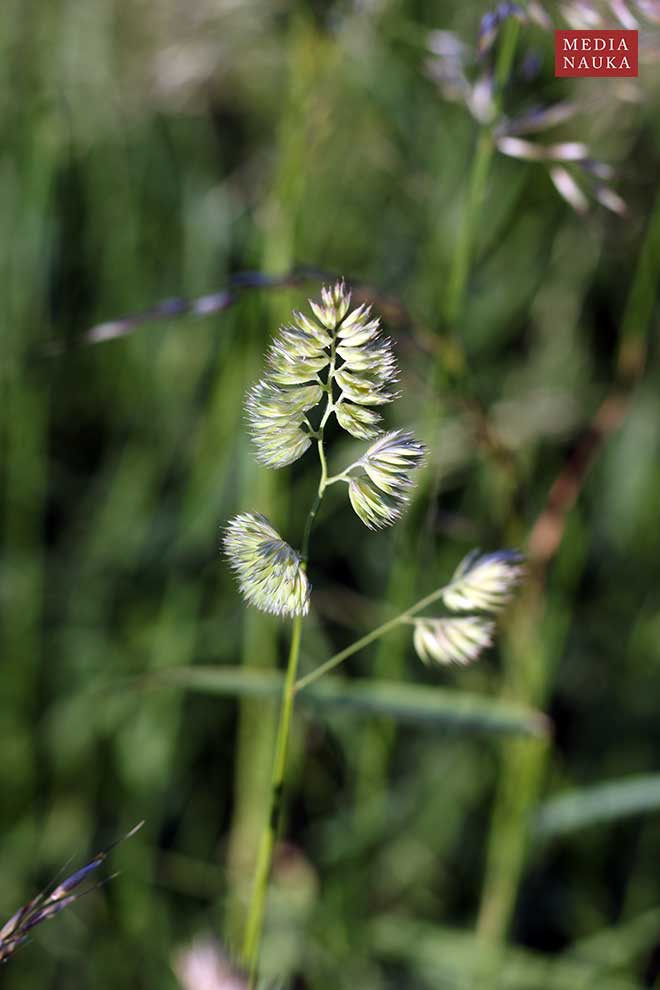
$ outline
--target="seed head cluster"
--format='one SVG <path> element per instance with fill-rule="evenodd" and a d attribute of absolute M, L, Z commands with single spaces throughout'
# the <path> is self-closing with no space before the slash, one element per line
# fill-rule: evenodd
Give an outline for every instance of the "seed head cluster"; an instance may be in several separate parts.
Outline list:
<path fill-rule="evenodd" d="M 280 536 L 262 514 L 243 513 L 230 520 L 224 534 L 224 550 L 238 578 L 241 592 L 249 603 L 263 611 L 283 616 L 305 615 L 308 611 L 311 588 L 299 555 Z"/>
<path fill-rule="evenodd" d="M 377 529 L 391 524 L 397 520 L 409 499 L 409 493 L 413 486 L 412 471 L 420 465 L 424 455 L 424 448 L 411 433 L 398 430 L 386 434 L 377 440 L 356 463 L 354 468 L 361 473 L 349 480 L 349 498 L 356 513 L 368 528 Z"/>
<path fill-rule="evenodd" d="M 442 595 L 443 603 L 454 612 L 476 611 L 494 614 L 500 612 L 510 600 L 524 572 L 522 557 L 515 551 L 500 551 L 485 555 L 476 550 L 466 556 L 459 565 Z M 470 664 L 493 642 L 495 626 L 492 620 L 478 614 L 469 616 L 414 619 L 413 645 L 420 659 L 427 664 L 432 661 L 443 664 Z"/>
<path fill-rule="evenodd" d="M 427 664 L 434 661 L 441 664 L 454 663 L 466 665 L 476 660 L 482 650 L 493 644 L 494 622 L 471 616 L 434 619 L 424 619 L 416 621 L 413 637 L 414 648 L 422 661 Z"/>
<path fill-rule="evenodd" d="M 410 432 L 400 429 L 382 433 L 380 408 L 396 398 L 397 369 L 391 341 L 381 333 L 379 318 L 372 317 L 369 307 L 350 308 L 350 294 L 341 280 L 331 287 L 323 287 L 319 301 L 310 301 L 311 316 L 294 311 L 292 325 L 282 326 L 268 349 L 265 375 L 248 393 L 246 408 L 258 459 L 268 467 L 279 468 L 296 461 L 316 440 L 322 465 L 319 499 L 329 483 L 342 482 L 347 485 L 350 504 L 361 521 L 373 531 L 394 524 L 409 501 L 415 474 L 424 459 L 425 448 Z M 478 613 L 412 619 L 414 648 L 424 663 L 469 664 L 493 641 L 495 623 L 482 613 L 496 614 L 507 604 L 523 574 L 522 557 L 511 550 L 482 555 L 477 549 L 462 560 L 448 585 L 437 595 L 452 613 Z M 308 614 L 311 589 L 302 556 L 284 541 L 264 516 L 246 512 L 231 519 L 222 542 L 245 599 L 261 610 L 288 617 Z M 328 479 L 323 448 L 325 424 L 333 413 L 340 427 L 357 439 L 374 440 L 365 452 L 339 474 Z"/>
<path fill-rule="evenodd" d="M 455 611 L 479 610 L 494 613 L 499 611 L 509 602 L 515 589 L 523 574 L 522 556 L 517 551 L 500 551 L 482 555 L 478 549 L 470 553 L 459 565 L 443 598 L 447 607 Z"/>
<path fill-rule="evenodd" d="M 380 408 L 396 398 L 397 367 L 391 340 L 382 333 L 379 321 L 365 305 L 350 309 L 351 296 L 342 280 L 329 287 L 323 287 L 319 301 L 310 301 L 310 315 L 294 311 L 291 325 L 282 326 L 267 351 L 265 375 L 248 391 L 246 409 L 258 461 L 271 468 L 281 468 L 299 459 L 315 441 L 324 467 L 318 495 L 331 481 L 347 484 L 350 503 L 361 521 L 372 530 L 394 524 L 409 500 L 414 474 L 423 459 L 424 447 L 407 431 L 382 432 Z M 301 556 L 283 541 L 263 516 L 242 513 L 229 523 L 223 544 L 247 601 L 262 610 L 288 616 L 307 614 L 310 590 Z M 333 414 L 341 428 L 357 439 L 376 440 L 361 457 L 333 479 L 327 477 L 323 446 L 325 425 Z"/>
<path fill-rule="evenodd" d="M 374 409 L 396 398 L 392 387 L 397 378 L 396 363 L 390 340 L 381 333 L 379 319 L 371 317 L 370 307 L 361 306 L 349 312 L 351 297 L 343 282 L 338 282 L 331 288 L 323 288 L 319 303 L 310 301 L 311 317 L 294 311 L 292 324 L 281 328 L 268 350 L 266 374 L 248 393 L 246 408 L 257 459 L 268 467 L 279 468 L 292 463 L 305 453 L 311 443 L 313 431 L 308 414 L 327 397 L 341 427 L 355 437 L 366 440 L 378 435 L 380 416 Z"/>

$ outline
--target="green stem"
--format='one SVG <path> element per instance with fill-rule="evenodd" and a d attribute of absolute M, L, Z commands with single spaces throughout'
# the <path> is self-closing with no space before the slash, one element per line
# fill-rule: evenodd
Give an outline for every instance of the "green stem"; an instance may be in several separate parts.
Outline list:
<path fill-rule="evenodd" d="M 503 99 L 503 91 L 511 72 L 520 29 L 520 21 L 514 17 L 510 17 L 504 26 L 502 36 L 501 44 L 498 52 L 495 69 L 495 81 L 496 85 L 495 98 L 495 105 L 498 117 L 501 111 Z"/>
<path fill-rule="evenodd" d="M 319 436 L 317 441 L 319 458 L 321 467 L 321 474 L 317 493 L 307 518 L 301 548 L 301 557 L 305 565 L 307 563 L 309 548 L 309 544 L 312 526 L 322 500 L 325 489 L 328 483 L 327 464 L 325 456 L 323 441 L 323 431 L 328 418 L 333 408 L 330 395 L 319 429 Z"/>
<path fill-rule="evenodd" d="M 255 988 L 266 898 L 275 842 L 281 817 L 283 788 L 286 766 L 291 720 L 294 706 L 295 684 L 299 657 L 302 626 L 302 616 L 297 616 L 294 621 L 275 747 L 275 754 L 271 782 L 270 814 L 266 828 L 262 835 L 259 850 L 252 897 L 247 921 L 243 952 L 243 956 L 249 972 L 248 990 Z"/>
<path fill-rule="evenodd" d="M 323 488 L 319 484 L 319 489 L 315 497 L 314 501 L 307 517 L 302 543 L 301 548 L 301 557 L 304 565 L 306 565 L 309 552 L 309 545 L 312 526 L 322 499 L 323 493 Z"/>
<path fill-rule="evenodd" d="M 425 608 L 439 600 L 451 585 L 445 585 L 421 599 L 406 610 L 377 627 L 332 657 L 296 682 L 295 689 L 296 693 L 318 680 L 325 674 L 339 665 L 351 656 L 378 639 Z"/>
<path fill-rule="evenodd" d="M 475 154 L 473 158 L 468 183 L 467 201 L 464 210 L 464 217 L 454 251 L 447 288 L 445 316 L 448 322 L 453 325 L 461 313 L 472 259 L 475 228 L 475 222 L 482 204 L 494 149 L 492 137 L 489 131 L 483 130 L 479 137 Z"/>
<path fill-rule="evenodd" d="M 493 135 L 489 126 L 482 125 L 469 175 L 467 196 L 463 218 L 452 259 L 447 288 L 445 315 L 448 322 L 452 325 L 461 314 L 471 266 L 479 214 L 483 203 L 492 160 L 495 149 Z M 503 90 L 512 68 L 520 25 L 516 18 L 510 18 L 504 26 L 495 68 L 495 121 L 501 116 Z"/>
<path fill-rule="evenodd" d="M 657 294 L 657 273 L 660 268 L 660 191 L 658 189 L 648 224 L 647 232 L 642 246 L 622 319 L 617 365 L 617 375 L 621 384 L 631 386 L 643 371 L 648 343 L 648 330 L 653 313 Z"/>

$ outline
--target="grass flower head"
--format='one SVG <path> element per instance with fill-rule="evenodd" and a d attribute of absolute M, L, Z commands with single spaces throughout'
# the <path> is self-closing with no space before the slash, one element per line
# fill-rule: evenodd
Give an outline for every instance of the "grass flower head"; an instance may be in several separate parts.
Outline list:
<path fill-rule="evenodd" d="M 516 587 L 523 575 L 522 555 L 515 551 L 505 550 L 482 555 L 478 549 L 469 553 L 459 565 L 443 597 L 444 601 L 448 608 L 457 611 L 477 610 L 491 612 L 498 612 L 509 602 Z"/>
<path fill-rule="evenodd" d="M 414 626 L 413 642 L 416 653 L 425 664 L 436 662 L 442 664 L 456 664 L 466 665 L 474 661 L 484 649 L 492 645 L 494 632 L 494 622 L 471 616 L 430 619 L 420 619 L 415 621 Z"/>
<path fill-rule="evenodd" d="M 379 320 L 372 317 L 369 307 L 363 306 L 350 310 L 350 294 L 342 280 L 331 288 L 323 287 L 319 302 L 310 301 L 311 316 L 294 311 L 292 324 L 281 327 L 268 350 L 265 375 L 248 393 L 246 409 L 258 461 L 270 467 L 280 468 L 292 463 L 304 454 L 318 434 L 309 415 L 327 396 L 326 412 L 328 416 L 334 413 L 340 426 L 356 438 L 369 439 L 378 435 L 380 416 L 372 407 L 382 406 L 396 398 L 392 387 L 397 379 L 397 369 L 391 341 L 381 333 Z"/>
<path fill-rule="evenodd" d="M 230 563 L 238 578 L 241 591 L 248 603 L 268 613 L 290 617 L 307 614 L 311 589 L 299 554 L 286 543 L 262 514 L 242 513 L 228 522 L 223 541 L 224 549 Z"/>
<path fill-rule="evenodd" d="M 378 529 L 392 524 L 399 518 L 409 499 L 410 492 L 414 484 L 413 472 L 420 466 L 424 455 L 424 446 L 416 440 L 411 433 L 399 430 L 386 434 L 377 440 L 349 470 L 359 470 L 360 475 L 349 477 L 349 498 L 356 513 L 366 526 L 372 529 Z"/>

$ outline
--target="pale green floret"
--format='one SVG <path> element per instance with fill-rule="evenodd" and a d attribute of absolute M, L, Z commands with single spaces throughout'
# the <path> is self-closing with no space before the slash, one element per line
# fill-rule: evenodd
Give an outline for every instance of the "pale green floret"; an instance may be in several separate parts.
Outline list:
<path fill-rule="evenodd" d="M 334 330 L 347 313 L 350 302 L 350 293 L 347 292 L 343 281 L 338 281 L 332 289 L 323 286 L 321 294 L 322 302 L 318 304 L 310 300 L 310 307 L 321 324 L 330 330 Z"/>
<path fill-rule="evenodd" d="M 320 327 L 301 312 L 294 311 L 294 321 L 297 327 L 317 340 L 322 347 L 326 347 L 330 346 L 332 339 L 331 335 L 324 329 Z"/>
<path fill-rule="evenodd" d="M 367 477 L 351 478 L 348 485 L 349 497 L 353 509 L 364 524 L 369 528 L 375 530 L 391 525 L 398 519 L 401 513 L 401 508 L 395 499 L 381 492 L 371 483 Z"/>
<path fill-rule="evenodd" d="M 345 362 L 348 368 L 354 371 L 373 370 L 377 369 L 379 374 L 385 379 L 396 374 L 396 364 L 390 340 L 386 340 L 382 343 L 373 341 L 363 345 L 337 346 L 337 353 Z"/>
<path fill-rule="evenodd" d="M 362 521 L 370 528 L 380 528 L 392 524 L 399 518 L 409 499 L 410 492 L 414 484 L 413 472 L 420 466 L 424 456 L 425 448 L 411 433 L 398 430 L 386 434 L 378 439 L 355 464 L 351 465 L 348 471 L 359 470 L 365 473 L 349 479 L 349 498 L 354 509 Z"/>
<path fill-rule="evenodd" d="M 265 517 L 259 514 L 243 513 L 233 518 L 227 525 L 223 541 L 224 550 L 238 578 L 241 592 L 249 603 L 263 611 L 282 616 L 306 615 L 308 611 L 311 588 L 299 555 L 283 540 Z"/>
<path fill-rule="evenodd" d="M 282 385 L 302 385 L 315 380 L 318 373 L 326 367 L 329 361 L 328 357 L 323 351 L 315 357 L 309 357 L 296 353 L 293 347 L 290 351 L 284 350 L 283 341 L 275 341 L 268 355 L 269 375 L 273 382 Z"/>
<path fill-rule="evenodd" d="M 502 609 L 510 600 L 516 587 L 524 573 L 521 555 L 514 551 L 500 551 L 482 556 L 478 550 L 469 554 L 459 565 L 443 597 L 445 604 L 455 611 L 478 610 L 496 612 Z"/>
<path fill-rule="evenodd" d="M 369 322 L 370 307 L 361 307 L 351 314 L 338 329 L 337 335 L 344 345 L 354 347 L 363 346 L 379 337 L 380 330 L 380 320 L 376 318 Z"/>
<path fill-rule="evenodd" d="M 422 619 L 414 621 L 414 629 L 413 642 L 415 650 L 422 661 L 426 664 L 433 662 L 444 664 L 456 663 L 466 665 L 474 661 L 484 649 L 493 644 L 494 624 L 490 621 L 477 617 L 456 618 Z"/>
<path fill-rule="evenodd" d="M 398 487 L 408 487 L 413 484 L 408 473 L 413 469 L 419 467 L 425 454 L 424 445 L 417 441 L 412 433 L 400 430 L 388 432 L 373 443 L 359 461 L 373 480 L 381 487 L 381 480 Z"/>
<path fill-rule="evenodd" d="M 258 460 L 270 467 L 279 468 L 290 464 L 303 454 L 311 443 L 308 433 L 304 428 L 306 411 L 317 405 L 324 392 L 317 383 L 294 389 L 285 389 L 269 381 L 265 380 L 255 384 L 248 394 L 246 408 Z"/>
<path fill-rule="evenodd" d="M 367 371 L 359 372 L 352 372 L 346 364 L 335 373 L 335 380 L 348 399 L 360 405 L 382 405 L 390 402 L 397 396 L 394 392 L 386 390 L 384 386 L 389 379 L 384 379 L 376 372 Z"/>
<path fill-rule="evenodd" d="M 357 405 L 344 401 L 336 407 L 335 411 L 337 420 L 340 426 L 353 436 L 359 439 L 371 439 L 379 434 L 378 425 L 382 418 L 378 413 L 363 406 Z"/>

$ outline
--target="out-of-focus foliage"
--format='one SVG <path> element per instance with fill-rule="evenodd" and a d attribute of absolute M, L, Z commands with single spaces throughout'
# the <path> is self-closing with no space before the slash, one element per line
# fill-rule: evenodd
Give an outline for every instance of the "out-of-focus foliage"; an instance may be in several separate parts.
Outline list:
<path fill-rule="evenodd" d="M 287 840 L 278 851 L 263 956 L 265 976 L 314 988 L 557 987 L 641 988 L 657 981 L 660 835 L 657 814 L 660 672 L 660 398 L 655 291 L 659 247 L 647 241 L 660 169 L 660 91 L 653 22 L 643 18 L 646 55 L 638 81 L 553 79 L 552 33 L 521 22 L 503 106 L 513 116 L 570 99 L 579 109 L 550 132 L 549 142 L 581 142 L 615 170 L 607 183 L 628 206 L 625 218 L 595 202 L 579 217 L 559 195 L 544 164 L 494 154 L 478 216 L 464 304 L 452 325 L 443 317 L 452 262 L 465 220 L 465 186 L 481 127 L 461 103 L 447 101 L 428 72 L 428 32 L 451 31 L 475 51 L 485 4 L 340 0 L 336 2 L 61 0 L 37 4 L 5 0 L 0 21 L 0 260 L 1 683 L 0 918 L 8 918 L 75 856 L 78 863 L 144 817 L 145 829 L 112 854 L 121 876 L 39 929 L 1 973 L 6 988 L 176 988 L 173 959 L 200 932 L 221 933 L 232 956 L 239 942 L 272 753 L 273 703 L 266 694 L 240 701 L 242 678 L 273 679 L 289 626 L 244 608 L 218 546 L 220 525 L 239 511 L 262 512 L 297 547 L 318 478 L 311 458 L 274 473 L 255 464 L 242 408 L 273 331 L 320 286 L 245 290 L 223 313 L 156 321 L 104 345 L 76 346 L 87 327 L 167 300 L 216 292 L 241 270 L 284 273 L 301 264 L 346 277 L 360 301 L 374 301 L 401 365 L 403 399 L 383 416 L 387 431 L 409 426 L 430 450 L 423 480 L 398 529 L 371 534 L 332 488 L 314 529 L 310 571 L 315 596 L 303 639 L 302 673 L 441 584 L 471 547 L 524 546 L 558 473 L 615 380 L 623 316 L 628 306 L 631 342 L 648 335 L 649 359 L 620 426 L 598 453 L 542 582 L 529 578 L 539 597 L 507 612 L 498 645 L 470 668 L 421 666 L 406 627 L 349 660 L 345 684 L 321 682 L 297 714 L 288 790 Z M 530 711 L 544 709 L 555 725 L 551 740 L 465 731 Z M 186 689 L 171 671 L 193 665 L 241 669 L 231 693 Z M 331 472 L 350 462 L 357 443 L 339 428 L 331 438 Z M 450 707 L 453 692 L 479 699 L 472 723 Z M 565 26 L 560 8 L 547 6 L 554 25 Z M 510 946 L 493 952 L 486 934 Z M 533 841 L 538 821 L 548 841 Z"/>

